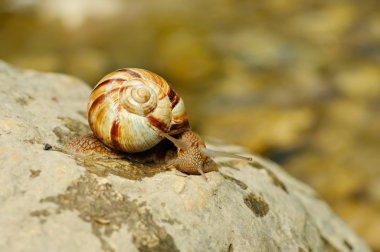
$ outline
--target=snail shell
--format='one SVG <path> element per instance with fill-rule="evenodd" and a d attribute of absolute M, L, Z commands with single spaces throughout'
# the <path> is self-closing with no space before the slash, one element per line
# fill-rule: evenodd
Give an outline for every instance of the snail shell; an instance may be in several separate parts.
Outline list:
<path fill-rule="evenodd" d="M 111 148 L 129 153 L 140 152 L 152 148 L 164 138 L 156 131 L 160 131 L 171 135 L 178 134 L 188 130 L 189 126 L 188 120 L 183 100 L 177 94 L 162 77 L 147 70 L 134 68 L 125 68 L 113 72 L 102 78 L 93 90 L 90 96 L 87 108 L 89 125 L 96 137 Z"/>

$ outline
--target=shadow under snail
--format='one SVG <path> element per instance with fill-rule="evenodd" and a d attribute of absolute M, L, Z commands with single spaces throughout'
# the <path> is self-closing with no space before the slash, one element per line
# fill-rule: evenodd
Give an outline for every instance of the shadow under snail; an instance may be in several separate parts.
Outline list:
<path fill-rule="evenodd" d="M 217 165 L 211 158 L 221 156 L 235 158 L 252 161 L 252 158 L 239 156 L 235 154 L 208 149 L 199 135 L 191 131 L 183 100 L 162 77 L 147 70 L 135 68 L 123 68 L 107 75 L 100 80 L 91 93 L 87 108 L 87 112 L 89 125 L 95 137 L 84 137 L 76 138 L 63 147 L 70 152 L 98 154 L 110 154 L 123 152 L 128 153 L 136 153 L 145 151 L 155 146 L 165 138 L 171 141 L 177 149 L 177 157 L 167 162 L 167 168 L 175 168 L 180 171 L 189 174 L 200 174 L 205 177 L 204 173 L 218 170 Z"/>

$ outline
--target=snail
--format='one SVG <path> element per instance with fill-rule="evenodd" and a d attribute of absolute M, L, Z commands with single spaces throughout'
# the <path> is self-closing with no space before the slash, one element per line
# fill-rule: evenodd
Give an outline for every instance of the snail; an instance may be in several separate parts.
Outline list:
<path fill-rule="evenodd" d="M 123 68 L 110 73 L 101 79 L 94 88 L 89 98 L 87 112 L 89 125 L 95 137 L 84 137 L 78 138 L 66 144 L 65 149 L 76 152 L 109 154 L 116 153 L 135 153 L 145 151 L 153 147 L 165 138 L 172 142 L 177 149 L 177 157 L 168 161 L 167 166 L 188 174 L 200 174 L 205 177 L 204 173 L 217 170 L 217 164 L 210 158 L 220 156 L 236 158 L 251 161 L 252 159 L 234 154 L 208 149 L 200 136 L 191 130 L 183 100 L 162 77 L 147 70 L 135 68 Z"/>

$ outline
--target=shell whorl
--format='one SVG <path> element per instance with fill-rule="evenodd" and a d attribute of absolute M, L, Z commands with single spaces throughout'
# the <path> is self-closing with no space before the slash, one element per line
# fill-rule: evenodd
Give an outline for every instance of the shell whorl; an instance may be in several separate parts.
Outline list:
<path fill-rule="evenodd" d="M 126 152 L 140 152 L 151 148 L 163 139 L 156 131 L 159 130 L 169 134 L 176 134 L 187 130 L 189 125 L 183 101 L 175 92 L 163 78 L 147 70 L 134 68 L 124 68 L 111 73 L 102 78 L 92 91 L 87 108 L 89 125 L 96 137 L 109 147 Z"/>
<path fill-rule="evenodd" d="M 138 115 L 143 116 L 147 116 L 155 110 L 157 106 L 157 97 L 156 92 L 160 92 L 160 90 L 155 90 L 154 87 L 155 84 L 150 81 L 138 79 L 133 79 L 123 82 L 120 86 L 119 93 L 118 91 L 119 97 L 119 102 L 121 106 L 129 112 Z"/>

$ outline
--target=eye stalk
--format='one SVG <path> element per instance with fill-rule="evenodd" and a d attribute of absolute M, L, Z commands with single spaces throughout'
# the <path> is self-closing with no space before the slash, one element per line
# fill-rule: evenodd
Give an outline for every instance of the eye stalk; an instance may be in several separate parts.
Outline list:
<path fill-rule="evenodd" d="M 157 131 L 161 136 L 166 138 L 172 142 L 176 147 L 182 150 L 188 150 L 190 148 L 190 144 L 182 140 L 178 139 L 175 138 L 166 133 L 161 131 Z"/>
<path fill-rule="evenodd" d="M 206 156 L 211 157 L 228 157 L 243 160 L 250 161 L 254 160 L 250 157 L 245 157 L 232 153 L 220 151 L 213 150 L 206 148 L 201 148 L 201 153 Z"/>
<path fill-rule="evenodd" d="M 250 157 L 245 157 L 232 153 L 220 151 L 209 149 L 205 147 L 200 147 L 200 151 L 203 155 L 211 158 L 214 157 L 226 157 L 238 159 L 243 160 L 250 161 L 254 160 Z M 173 137 L 168 134 L 163 132 L 159 132 L 159 134 L 171 141 L 176 147 L 182 150 L 187 150 L 190 148 L 190 144 L 187 142 Z"/>

